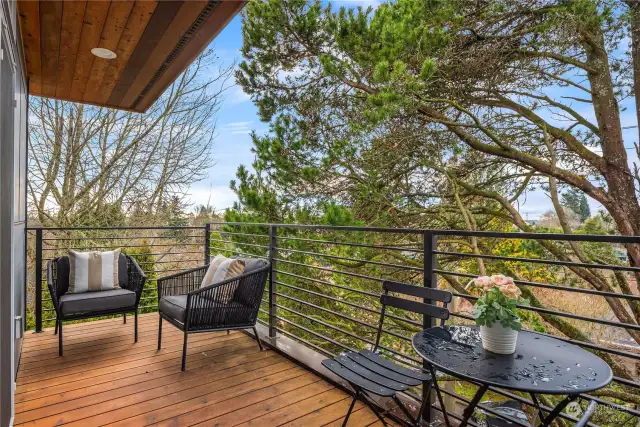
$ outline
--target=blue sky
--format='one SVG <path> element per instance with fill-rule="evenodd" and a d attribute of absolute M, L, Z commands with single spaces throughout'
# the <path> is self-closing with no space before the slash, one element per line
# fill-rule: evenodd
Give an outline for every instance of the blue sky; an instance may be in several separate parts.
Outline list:
<path fill-rule="evenodd" d="M 257 114 L 257 110 L 249 98 L 239 86 L 232 86 L 225 94 L 225 99 L 217 116 L 217 135 L 213 148 L 213 159 L 215 163 L 210 167 L 207 179 L 191 185 L 189 203 L 196 205 L 209 203 L 217 210 L 223 210 L 231 206 L 236 199 L 235 195 L 229 188 L 230 181 L 234 179 L 238 166 L 243 164 L 250 168 L 254 158 L 251 149 L 252 145 L 250 135 L 251 130 L 261 133 L 268 131 L 268 124 L 260 121 Z M 216 38 L 212 44 L 223 65 L 241 62 L 242 58 L 240 51 L 242 44 L 241 19 L 238 14 Z M 351 1 L 334 1 L 335 5 L 346 5 L 354 7 L 358 5 L 375 7 L 379 4 L 379 0 L 353 0 Z"/>
<path fill-rule="evenodd" d="M 219 211 L 231 206 L 236 199 L 235 195 L 229 188 L 230 180 L 234 179 L 237 168 L 242 164 L 250 166 L 253 161 L 252 146 L 250 135 L 251 130 L 262 132 L 268 128 L 267 124 L 260 122 L 256 109 L 248 96 L 237 85 L 229 88 L 225 93 L 225 98 L 217 115 L 217 134 L 213 148 L 214 163 L 209 170 L 207 179 L 192 185 L 190 201 L 196 205 L 209 203 Z M 228 25 L 213 42 L 213 46 L 223 65 L 228 65 L 241 60 L 240 49 L 242 45 L 241 20 L 239 14 Z"/>
<path fill-rule="evenodd" d="M 225 92 L 225 98 L 217 117 L 217 135 L 213 148 L 213 162 L 206 179 L 191 186 L 189 202 L 194 205 L 209 204 L 219 211 L 231 207 L 236 198 L 228 185 L 234 177 L 238 167 L 243 164 L 250 168 L 254 159 L 250 134 L 251 130 L 262 134 L 268 130 L 268 124 L 259 120 L 256 107 L 238 85 L 234 85 Z M 242 44 L 241 19 L 238 14 L 218 36 L 212 44 L 223 66 L 242 61 L 240 50 Z M 526 219 L 535 219 L 552 208 L 549 198 L 543 191 L 529 191 L 526 196 L 519 199 L 519 210 Z M 624 132 L 626 145 L 631 148 L 638 137 L 637 129 L 633 128 L 637 123 L 634 112 L 633 100 L 627 100 L 620 105 L 626 109 L 622 114 L 622 125 L 627 128 Z M 375 7 L 379 4 L 379 0 L 358 0 L 354 1 L 336 1 L 335 4 L 353 6 L 359 5 L 366 6 L 371 5 Z M 589 119 L 595 121 L 592 107 L 581 104 L 579 112 Z M 593 214 L 601 208 L 598 202 L 588 200 Z M 629 150 L 630 161 L 637 160 L 633 150 Z"/>

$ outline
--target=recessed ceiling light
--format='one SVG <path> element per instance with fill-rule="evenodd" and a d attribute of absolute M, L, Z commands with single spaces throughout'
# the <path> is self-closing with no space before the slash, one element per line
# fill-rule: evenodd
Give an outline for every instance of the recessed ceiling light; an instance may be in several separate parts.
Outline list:
<path fill-rule="evenodd" d="M 112 51 L 104 48 L 93 48 L 91 51 L 93 55 L 94 55 L 100 58 L 107 59 L 114 59 L 116 58 L 116 54 Z"/>

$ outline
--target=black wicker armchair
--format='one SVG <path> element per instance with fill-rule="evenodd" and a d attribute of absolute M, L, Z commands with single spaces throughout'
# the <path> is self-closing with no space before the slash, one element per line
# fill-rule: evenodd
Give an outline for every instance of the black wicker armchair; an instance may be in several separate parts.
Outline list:
<path fill-rule="evenodd" d="M 184 333 L 182 360 L 182 371 L 186 366 L 187 338 L 190 333 L 245 329 L 252 328 L 261 350 L 263 349 L 255 327 L 270 265 L 266 261 L 259 259 L 245 259 L 245 274 L 203 288 L 199 288 L 209 265 L 158 279 L 159 318 L 158 349 L 161 349 L 163 319 L 174 325 Z"/>
<path fill-rule="evenodd" d="M 67 293 L 69 286 L 70 265 L 68 256 L 53 259 L 48 263 L 47 270 L 48 287 L 56 315 L 55 333 L 59 334 L 59 355 L 63 356 L 63 321 L 76 320 L 118 314 L 124 314 L 126 323 L 126 314 L 131 312 L 135 314 L 134 343 L 138 341 L 138 324 L 137 311 L 142 291 L 147 277 L 135 260 L 130 255 L 120 254 L 118 262 L 118 278 L 120 289 L 72 294 Z"/>

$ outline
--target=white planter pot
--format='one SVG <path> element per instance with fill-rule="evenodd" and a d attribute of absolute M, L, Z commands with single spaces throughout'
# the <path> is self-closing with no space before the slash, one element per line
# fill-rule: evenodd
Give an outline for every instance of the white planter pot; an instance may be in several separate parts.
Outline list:
<path fill-rule="evenodd" d="M 502 327 L 500 323 L 496 322 L 492 327 L 480 326 L 480 333 L 484 349 L 494 353 L 503 354 L 513 354 L 515 351 L 517 341 L 518 331 L 508 328 Z"/>

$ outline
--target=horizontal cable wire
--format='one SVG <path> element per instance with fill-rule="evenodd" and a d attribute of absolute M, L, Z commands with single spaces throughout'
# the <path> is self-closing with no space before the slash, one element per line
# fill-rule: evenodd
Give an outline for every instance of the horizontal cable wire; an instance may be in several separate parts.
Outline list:
<path fill-rule="evenodd" d="M 534 287 L 550 289 L 561 291 L 571 292 L 583 294 L 591 294 L 606 297 L 618 298 L 632 300 L 640 300 L 640 296 L 631 295 L 620 293 L 576 288 L 564 286 L 560 286 L 520 280 L 514 280 L 513 282 L 520 285 Z M 437 269 L 433 269 L 434 273 L 442 275 L 447 275 L 470 278 L 476 278 L 477 276 L 472 274 L 455 272 Z"/>
<path fill-rule="evenodd" d="M 290 312 L 301 317 L 316 323 L 320 323 L 324 326 L 337 331 L 341 333 L 363 342 L 372 346 L 376 343 L 372 340 L 361 337 L 335 326 L 329 324 L 320 320 L 307 315 L 301 313 L 297 311 L 281 305 L 275 304 L 275 306 L 282 309 Z M 387 347 L 380 344 L 379 343 L 378 347 L 396 355 L 412 360 L 418 363 L 422 361 Z"/>
<path fill-rule="evenodd" d="M 423 252 L 423 248 L 406 248 L 386 246 L 376 245 L 370 245 L 358 243 L 344 242 L 339 242 L 323 240 L 314 239 L 300 238 L 285 236 L 277 236 L 277 239 L 309 242 L 325 244 L 334 245 L 353 247 L 359 247 L 373 249 L 390 250 L 395 251 L 418 252 Z"/>
<path fill-rule="evenodd" d="M 278 247 L 277 251 L 286 251 L 296 253 L 304 254 L 314 256 L 319 256 L 327 258 L 336 259 L 355 262 L 360 262 L 368 264 L 401 269 L 420 272 L 421 273 L 423 272 L 423 268 L 414 267 L 388 263 L 352 258 L 318 253 L 284 248 Z"/>
<path fill-rule="evenodd" d="M 314 349 L 323 354 L 329 357 L 335 357 L 336 354 L 326 350 L 288 331 L 278 327 L 275 327 L 275 330 L 305 344 L 307 346 Z"/>
<path fill-rule="evenodd" d="M 245 246 L 254 247 L 265 249 L 269 249 L 269 247 L 264 245 L 260 245 L 247 243 L 242 242 L 228 241 L 217 239 L 210 239 L 211 242 L 219 242 L 227 244 L 237 245 L 241 245 Z M 215 249 L 217 248 L 213 248 L 211 249 Z"/>
<path fill-rule="evenodd" d="M 516 308 L 541 313 L 555 315 L 593 323 L 634 330 L 640 330 L 640 325 L 617 322 L 585 316 L 565 312 L 523 305 L 518 304 Z M 480 298 L 466 294 L 461 294 L 457 292 L 451 293 L 455 296 L 467 299 L 476 300 Z"/>
<path fill-rule="evenodd" d="M 361 290 L 339 285 L 334 284 L 329 282 L 311 278 L 304 276 L 299 275 L 282 270 L 278 270 L 274 269 L 274 273 L 283 274 L 301 279 L 310 281 L 329 286 L 346 290 L 372 297 L 379 299 L 381 294 L 379 293 L 375 293 Z"/>
<path fill-rule="evenodd" d="M 633 271 L 640 272 L 640 267 L 623 266 L 619 265 L 605 264 L 595 264 L 566 261 L 551 260 L 534 258 L 511 257 L 503 256 L 478 254 L 457 252 L 441 251 L 436 250 L 432 253 L 458 257 L 467 257 L 488 259 L 501 260 L 515 262 L 540 263 L 550 265 L 570 266 L 583 268 Z"/>
<path fill-rule="evenodd" d="M 274 280 L 274 283 L 300 291 L 318 296 L 322 298 L 328 299 L 347 305 L 373 313 L 377 314 L 381 314 L 381 311 L 369 308 L 361 305 L 346 301 L 333 297 L 313 291 L 302 288 L 279 281 Z M 422 324 L 413 320 L 404 318 L 388 313 L 384 315 L 389 318 L 407 323 L 421 328 Z"/>
<path fill-rule="evenodd" d="M 385 279 L 349 272 L 338 270 L 326 267 L 316 266 L 286 260 L 279 258 L 274 258 L 274 261 L 281 262 L 304 267 L 326 271 L 333 273 L 346 275 L 374 281 L 383 282 L 385 281 Z"/>

